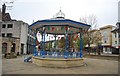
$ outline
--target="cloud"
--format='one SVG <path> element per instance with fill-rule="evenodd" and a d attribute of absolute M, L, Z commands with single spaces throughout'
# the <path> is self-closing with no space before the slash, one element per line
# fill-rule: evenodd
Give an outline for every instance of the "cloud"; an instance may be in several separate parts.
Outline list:
<path fill-rule="evenodd" d="M 119 0 L 16 0 L 16 3 L 15 1 L 14 6 L 12 10 L 10 11 L 13 18 L 20 19 L 31 24 L 33 20 L 35 21 L 44 19 L 48 19 L 52 17 L 60 10 L 60 6 L 61 8 L 63 13 L 65 13 L 67 19 L 68 18 L 74 20 L 79 21 L 79 19 L 81 16 L 85 16 L 91 14 L 95 14 L 97 16 L 98 20 L 99 23 L 97 24 L 101 25 L 110 24 L 108 23 L 113 24 L 116 22 L 117 18 L 117 7 L 118 9 L 117 5 Z"/>

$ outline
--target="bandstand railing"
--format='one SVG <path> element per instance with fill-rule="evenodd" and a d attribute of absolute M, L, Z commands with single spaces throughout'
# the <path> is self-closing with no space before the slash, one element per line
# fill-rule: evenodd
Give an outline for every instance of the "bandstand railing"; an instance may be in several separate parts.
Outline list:
<path fill-rule="evenodd" d="M 75 58 L 79 58 L 80 56 L 80 52 L 51 52 L 44 51 L 40 52 L 37 52 L 35 56 L 41 57 L 44 58 L 66 58 L 65 56 L 67 56 L 67 58 Z"/>

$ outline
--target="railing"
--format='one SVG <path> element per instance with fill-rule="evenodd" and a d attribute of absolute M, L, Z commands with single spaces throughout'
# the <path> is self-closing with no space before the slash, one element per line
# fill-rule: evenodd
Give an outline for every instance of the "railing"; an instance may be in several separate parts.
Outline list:
<path fill-rule="evenodd" d="M 80 56 L 80 52 L 49 52 L 43 51 L 41 52 L 37 52 L 35 56 L 38 56 L 44 58 L 65 58 L 66 55 L 67 57 L 68 58 L 79 58 Z"/>

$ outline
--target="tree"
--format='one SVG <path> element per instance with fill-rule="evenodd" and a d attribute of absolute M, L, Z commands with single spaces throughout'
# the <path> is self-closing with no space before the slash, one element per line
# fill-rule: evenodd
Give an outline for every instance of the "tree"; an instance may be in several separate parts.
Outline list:
<path fill-rule="evenodd" d="M 99 56 L 101 52 L 101 47 L 102 41 L 101 43 L 102 37 L 102 36 L 99 30 L 97 30 L 94 34 L 94 38 L 93 36 L 94 40 L 93 43 L 97 45 L 97 52 Z"/>
<path fill-rule="evenodd" d="M 68 38 L 69 44 L 69 48 L 74 48 L 74 42 L 73 44 L 74 39 L 74 35 L 69 35 Z"/>
<path fill-rule="evenodd" d="M 82 17 L 81 16 L 80 21 L 86 24 L 91 25 L 90 30 L 96 28 L 97 26 L 97 17 L 95 15 L 91 14 L 92 15 Z"/>
<path fill-rule="evenodd" d="M 80 21 L 86 24 L 91 25 L 91 28 L 90 26 L 88 33 L 87 31 L 86 35 L 88 38 L 87 39 L 88 49 L 89 55 L 91 50 L 90 47 L 91 41 L 92 41 L 90 29 L 91 31 L 92 29 L 97 27 L 97 20 L 96 16 L 92 14 L 93 15 L 85 16 L 87 17 L 82 17 L 81 16 Z"/>
<path fill-rule="evenodd" d="M 65 38 L 63 36 L 59 41 L 59 47 L 65 49 Z"/>
<path fill-rule="evenodd" d="M 82 39 L 83 43 L 83 49 L 87 44 L 88 37 L 87 36 L 83 36 L 83 41 Z M 80 37 L 77 41 L 77 46 L 79 50 L 80 48 Z"/>

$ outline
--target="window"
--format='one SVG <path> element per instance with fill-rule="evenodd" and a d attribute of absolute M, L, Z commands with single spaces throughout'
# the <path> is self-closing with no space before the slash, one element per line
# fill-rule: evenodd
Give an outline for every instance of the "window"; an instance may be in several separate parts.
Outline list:
<path fill-rule="evenodd" d="M 6 28 L 6 24 L 2 24 L 2 28 Z"/>
<path fill-rule="evenodd" d="M 5 33 L 2 33 L 2 37 L 5 37 Z"/>
<path fill-rule="evenodd" d="M 104 43 L 107 43 L 107 41 L 104 41 Z"/>
<path fill-rule="evenodd" d="M 8 24 L 7 28 L 12 28 L 13 26 L 13 24 Z"/>
<path fill-rule="evenodd" d="M 117 33 L 115 31 L 115 39 L 117 37 Z"/>
<path fill-rule="evenodd" d="M 7 37 L 12 37 L 12 33 L 7 33 Z"/>
<path fill-rule="evenodd" d="M 117 41 L 115 41 L 115 44 L 117 44 Z"/>

